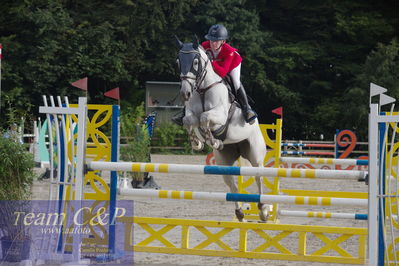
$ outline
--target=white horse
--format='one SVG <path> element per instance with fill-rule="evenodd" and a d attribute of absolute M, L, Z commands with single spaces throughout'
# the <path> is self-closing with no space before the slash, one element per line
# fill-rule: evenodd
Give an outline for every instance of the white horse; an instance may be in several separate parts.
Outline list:
<path fill-rule="evenodd" d="M 266 146 L 261 132 L 257 120 L 251 125 L 245 122 L 241 110 L 236 103 L 230 103 L 228 88 L 222 81 L 221 77 L 215 73 L 209 59 L 204 50 L 199 44 L 195 36 L 193 43 L 182 43 L 176 36 L 177 44 L 180 50 L 177 61 L 180 70 L 181 88 L 180 93 L 185 103 L 185 116 L 182 121 L 188 131 L 193 149 L 200 150 L 204 147 L 204 142 L 213 148 L 216 163 L 219 165 L 233 165 L 240 156 L 248 160 L 253 167 L 263 167 L 263 163 L 266 152 Z M 224 175 L 224 182 L 229 186 L 231 193 L 238 193 L 238 188 L 232 176 Z M 262 221 L 266 221 L 268 217 L 268 205 L 259 203 L 258 207 L 260 211 L 259 214 Z M 243 212 L 238 202 L 235 202 L 235 214 L 239 221 L 243 220 L 244 216 Z M 256 176 L 256 180 L 259 194 L 263 194 L 262 177 Z"/>

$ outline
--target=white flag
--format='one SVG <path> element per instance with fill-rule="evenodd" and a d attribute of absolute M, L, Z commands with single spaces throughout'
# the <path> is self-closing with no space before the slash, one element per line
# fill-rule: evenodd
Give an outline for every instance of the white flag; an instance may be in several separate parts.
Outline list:
<path fill-rule="evenodd" d="M 379 99 L 380 106 L 395 102 L 396 100 L 395 98 L 388 96 L 384 94 L 381 94 L 380 97 L 380 101 Z"/>
<path fill-rule="evenodd" d="M 373 83 L 370 83 L 370 97 L 381 94 L 387 92 L 387 89 Z"/>

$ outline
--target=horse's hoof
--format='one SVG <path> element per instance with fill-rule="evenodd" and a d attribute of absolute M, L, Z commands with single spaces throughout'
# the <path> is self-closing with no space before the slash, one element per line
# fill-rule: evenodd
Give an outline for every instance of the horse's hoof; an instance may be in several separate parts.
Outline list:
<path fill-rule="evenodd" d="M 216 150 L 222 150 L 224 147 L 223 142 L 219 140 L 217 140 L 212 144 L 212 148 Z"/>
<path fill-rule="evenodd" d="M 192 148 L 197 151 L 201 151 L 204 147 L 204 143 L 203 143 L 199 141 L 196 143 L 192 143 Z"/>
<path fill-rule="evenodd" d="M 240 209 L 236 209 L 235 212 L 235 214 L 238 220 L 241 222 L 244 220 L 244 214 L 241 208 Z"/>
<path fill-rule="evenodd" d="M 224 147 L 224 145 L 222 141 L 219 141 L 219 144 L 217 150 L 222 150 Z"/>
<path fill-rule="evenodd" d="M 270 215 L 270 210 L 271 212 L 272 205 L 262 204 L 264 203 L 258 203 L 259 215 L 261 221 L 266 222 L 268 219 Z"/>
<path fill-rule="evenodd" d="M 259 217 L 262 222 L 267 222 L 267 221 L 269 218 L 269 214 L 268 212 L 264 213 L 266 212 L 260 210 L 259 213 Z"/>

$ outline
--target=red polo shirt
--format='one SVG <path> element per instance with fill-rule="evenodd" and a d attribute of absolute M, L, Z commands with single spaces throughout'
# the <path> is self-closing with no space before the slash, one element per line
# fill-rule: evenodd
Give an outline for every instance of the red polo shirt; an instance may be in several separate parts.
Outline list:
<path fill-rule="evenodd" d="M 213 59 L 212 64 L 214 70 L 219 76 L 223 78 L 224 77 L 233 69 L 239 65 L 242 61 L 241 57 L 238 53 L 236 48 L 231 47 L 229 44 L 225 43 L 222 46 L 220 51 L 217 57 Z M 211 50 L 210 45 L 210 41 L 206 41 L 201 44 L 206 51 Z"/>

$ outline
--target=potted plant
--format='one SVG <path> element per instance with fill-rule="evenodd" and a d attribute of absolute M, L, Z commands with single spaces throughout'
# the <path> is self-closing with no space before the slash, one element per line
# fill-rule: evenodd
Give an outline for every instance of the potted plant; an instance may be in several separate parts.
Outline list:
<path fill-rule="evenodd" d="M 21 222 L 16 223 L 15 211 L 26 212 L 30 210 L 31 187 L 35 174 L 33 170 L 35 164 L 34 163 L 33 155 L 28 152 L 24 146 L 9 134 L 2 134 L 0 131 L 0 236 L 3 256 L 2 260 L 9 261 L 19 261 L 29 258 L 30 240 L 28 227 Z"/>
<path fill-rule="evenodd" d="M 144 109 L 144 102 L 142 104 L 133 109 L 134 108 L 126 108 L 125 112 L 121 116 L 121 133 L 126 139 L 126 145 L 123 145 L 120 150 L 121 154 L 121 159 L 125 161 L 136 162 L 151 162 L 150 152 L 151 150 L 150 143 L 151 139 L 144 121 L 145 114 Z M 159 188 L 159 187 L 148 173 L 140 173 L 131 172 L 127 173 L 132 179 L 131 183 L 133 188 Z"/>

